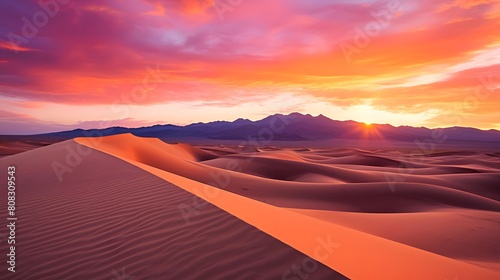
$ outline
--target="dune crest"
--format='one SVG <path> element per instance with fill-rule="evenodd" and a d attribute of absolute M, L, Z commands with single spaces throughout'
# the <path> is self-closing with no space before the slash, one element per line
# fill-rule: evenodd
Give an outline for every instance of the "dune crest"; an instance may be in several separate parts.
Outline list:
<path fill-rule="evenodd" d="M 282 275 L 294 265 L 301 264 L 307 256 L 209 203 L 197 214 L 189 217 L 188 222 L 179 210 L 179 205 L 190 205 L 193 201 L 193 195 L 178 187 L 114 156 L 81 145 L 72 140 L 63 142 L 6 158 L 0 159 L 0 166 L 4 169 L 13 163 L 17 168 L 18 238 L 16 272 L 0 271 L 0 279 L 18 280 L 61 279 L 103 280 L 118 279 L 281 279 Z M 82 151 L 82 160 L 59 181 L 50 164 L 56 162 L 65 163 L 69 151 Z M 319 263 L 311 279 L 346 280 L 344 276 Z M 5 239 L 2 235 L 0 250 L 7 251 Z M 7 188 L 0 188 L 0 197 L 6 197 Z M 0 218 L 5 221 L 7 217 L 7 211 L 0 211 Z"/>

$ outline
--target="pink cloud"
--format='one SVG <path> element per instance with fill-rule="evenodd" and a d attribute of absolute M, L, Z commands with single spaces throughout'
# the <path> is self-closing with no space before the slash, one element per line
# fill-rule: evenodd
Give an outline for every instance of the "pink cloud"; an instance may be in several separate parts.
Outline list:
<path fill-rule="evenodd" d="M 268 92 L 281 92 L 285 89 L 342 104 L 357 104 L 367 97 L 388 108 L 392 106 L 391 97 L 398 98 L 394 91 L 377 92 L 349 89 L 350 85 L 370 85 L 370 80 L 399 75 L 423 75 L 416 69 L 421 65 L 452 65 L 466 60 L 473 53 L 499 42 L 498 18 L 491 16 L 496 5 L 495 1 L 400 1 L 400 7 L 376 36 L 370 38 L 368 46 L 360 49 L 351 63 L 347 62 L 339 46 L 341 42 L 352 43 L 358 34 L 356 30 L 365 28 L 394 1 L 368 1 L 361 5 L 348 1 L 308 1 L 304 0 L 244 1 L 225 12 L 223 21 L 219 16 L 212 0 L 141 0 L 121 2 L 92 0 L 88 1 L 72 1 L 65 5 L 31 38 L 20 45 L 16 54 L 7 37 L 11 32 L 22 35 L 23 17 L 30 19 L 42 8 L 34 1 L 20 1 L 0 4 L 5 15 L 0 20 L 0 30 L 3 36 L 0 40 L 0 96 L 28 101 L 86 105 L 101 104 L 112 104 L 130 96 L 148 74 L 147 67 L 160 67 L 163 81 L 136 103 L 149 104 L 184 101 L 198 101 L 231 104 L 253 99 Z M 468 81 L 475 70 L 471 70 L 430 86 L 437 95 L 446 95 L 446 91 L 469 87 Z M 432 106 L 432 99 L 421 90 L 418 100 Z"/>

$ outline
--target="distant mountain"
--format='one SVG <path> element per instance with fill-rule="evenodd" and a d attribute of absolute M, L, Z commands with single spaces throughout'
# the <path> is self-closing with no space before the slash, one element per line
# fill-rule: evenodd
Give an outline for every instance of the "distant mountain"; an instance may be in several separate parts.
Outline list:
<path fill-rule="evenodd" d="M 257 121 L 252 121 L 245 119 L 239 119 L 232 122 L 224 121 L 219 121 L 207 123 L 196 123 L 185 126 L 165 125 L 157 125 L 149 127 L 135 128 L 114 127 L 103 129 L 84 130 L 80 129 L 39 135 L 62 138 L 69 138 L 89 136 L 102 136 L 129 133 L 139 136 L 174 140 L 179 139 L 194 138 L 224 140 L 255 140 L 268 141 L 272 140 L 287 141 L 304 141 L 334 139 L 381 139 L 407 141 L 436 137 L 440 139 L 463 141 L 496 142 L 500 144 L 500 130 L 481 130 L 473 128 L 455 127 L 439 129 L 420 128 L 405 126 L 395 127 L 391 125 L 383 124 L 366 125 L 355 121 L 336 121 L 321 115 L 317 116 L 305 115 L 298 113 L 293 113 L 289 115 L 276 114 Z"/>

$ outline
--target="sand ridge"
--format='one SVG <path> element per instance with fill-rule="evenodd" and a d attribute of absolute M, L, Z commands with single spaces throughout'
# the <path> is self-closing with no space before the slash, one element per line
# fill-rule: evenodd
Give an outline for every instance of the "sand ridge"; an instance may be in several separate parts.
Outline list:
<path fill-rule="evenodd" d="M 212 205 L 208 204 L 196 215 L 190 216 L 188 224 L 179 210 L 179 205 L 190 204 L 194 197 L 184 190 L 128 163 L 115 157 L 96 150 L 91 150 L 71 140 L 1 159 L 0 165 L 3 169 L 13 163 L 17 168 L 18 240 L 16 274 L 6 272 L 5 263 L 0 272 L 0 279 L 103 279 L 259 279 L 281 279 L 282 275 L 293 266 L 301 263 L 308 257 L 302 253 Z M 83 160 L 59 181 L 50 166 L 55 162 L 65 162 L 69 150 L 84 152 Z M 347 279 L 342 275 L 323 265 L 318 264 L 310 279 Z M 7 249 L 2 235 L 1 251 L 6 253 Z M 0 188 L 0 196 L 5 197 L 7 188 Z M 5 221 L 6 211 L 0 211 L 0 218 Z M 184 154 L 182 150 L 176 151 L 178 156 Z M 0 231 L 5 235 L 5 225 Z"/>

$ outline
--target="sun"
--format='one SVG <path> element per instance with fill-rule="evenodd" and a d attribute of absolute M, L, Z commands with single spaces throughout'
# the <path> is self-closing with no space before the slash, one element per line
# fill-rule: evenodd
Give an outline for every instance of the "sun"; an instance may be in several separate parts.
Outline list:
<path fill-rule="evenodd" d="M 383 140 L 384 138 L 382 134 L 378 131 L 378 129 L 377 125 L 376 125 L 371 122 L 361 122 L 360 121 L 359 126 L 356 130 L 360 133 L 360 137 L 366 139 L 379 139 Z"/>

